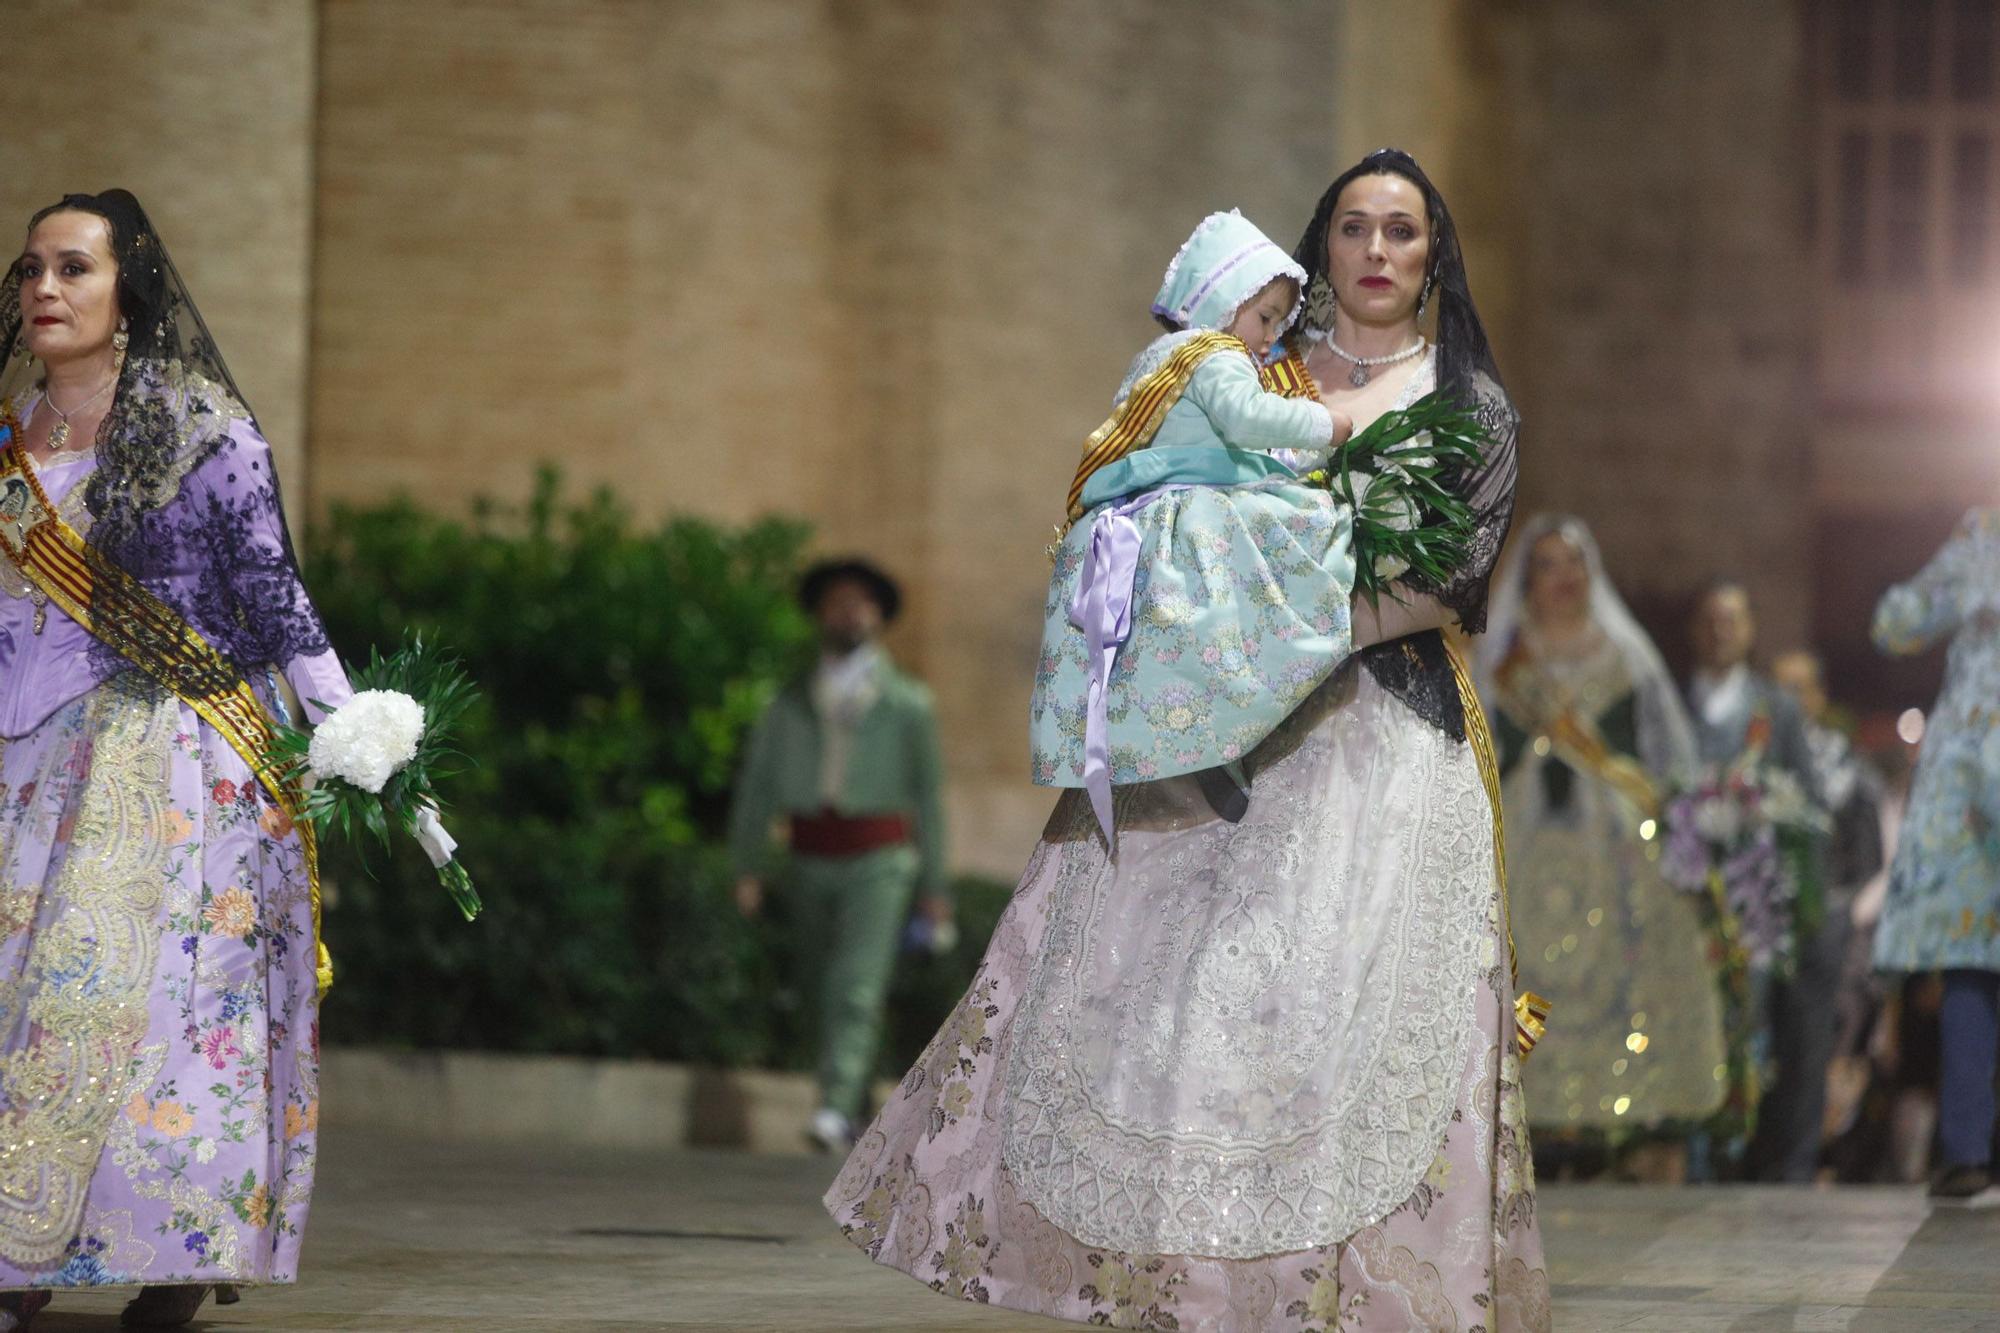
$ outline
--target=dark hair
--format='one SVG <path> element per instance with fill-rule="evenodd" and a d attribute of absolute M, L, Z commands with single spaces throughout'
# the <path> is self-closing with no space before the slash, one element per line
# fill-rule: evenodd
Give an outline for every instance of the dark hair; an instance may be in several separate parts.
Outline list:
<path fill-rule="evenodd" d="M 893 621 L 901 610 L 901 592 L 895 581 L 874 564 L 861 558 L 851 557 L 819 562 L 808 569 L 800 580 L 799 603 L 808 614 L 816 614 L 820 604 L 830 589 L 839 582 L 852 582 L 862 587 L 879 608 L 885 623 Z"/>
<path fill-rule="evenodd" d="M 1334 179 L 1319 200 L 1293 255 L 1306 272 L 1308 284 L 1326 272 L 1328 231 L 1341 194 L 1350 183 L 1365 176 L 1396 175 L 1415 185 L 1425 198 L 1430 247 L 1426 265 L 1426 285 L 1437 305 L 1438 388 L 1469 399 L 1475 374 L 1483 371 L 1497 387 L 1503 387 L 1484 329 L 1473 305 L 1455 227 L 1442 195 L 1412 156 L 1398 149 L 1384 148 L 1371 153 Z"/>
<path fill-rule="evenodd" d="M 120 311 L 128 328 L 123 364 L 95 439 L 98 466 L 83 483 L 91 556 L 135 576 L 131 586 L 165 597 L 240 673 L 326 649 L 326 633 L 298 578 L 276 478 L 255 421 L 160 237 L 139 201 L 127 190 L 113 189 L 97 194 L 69 194 L 33 215 L 30 228 L 58 212 L 73 211 L 104 218 L 110 229 Z M 0 401 L 37 390 L 44 372 L 28 352 L 21 307 L 22 268 L 16 262 L 0 278 Z M 108 619 L 151 616 L 112 579 L 97 584 L 97 612 Z M 227 452 L 226 481 L 239 484 L 227 497 L 187 481 Z M 92 643 L 92 668 L 103 680 L 128 666 L 109 644 Z M 275 542 L 243 538 L 251 527 L 275 537 Z M 183 587 L 174 580 L 192 568 L 199 577 Z"/>
<path fill-rule="evenodd" d="M 72 193 L 35 213 L 29 221 L 28 232 L 52 215 L 70 210 L 104 218 L 110 231 L 110 247 L 117 270 L 117 293 L 119 312 L 128 322 L 128 357 L 144 358 L 156 355 L 164 335 L 167 310 L 167 286 L 158 240 L 142 207 L 130 191 L 113 189 L 97 194 Z"/>

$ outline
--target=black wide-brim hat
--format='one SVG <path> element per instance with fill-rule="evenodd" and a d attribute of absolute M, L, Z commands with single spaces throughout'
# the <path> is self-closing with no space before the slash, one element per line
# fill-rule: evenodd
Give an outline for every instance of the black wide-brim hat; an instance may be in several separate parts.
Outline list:
<path fill-rule="evenodd" d="M 893 621 L 900 612 L 902 597 L 897 583 L 877 566 L 860 558 L 843 558 L 816 563 L 803 574 L 799 587 L 799 602 L 808 614 L 815 614 L 828 589 L 839 581 L 853 581 L 863 586 L 879 608 L 885 623 Z"/>

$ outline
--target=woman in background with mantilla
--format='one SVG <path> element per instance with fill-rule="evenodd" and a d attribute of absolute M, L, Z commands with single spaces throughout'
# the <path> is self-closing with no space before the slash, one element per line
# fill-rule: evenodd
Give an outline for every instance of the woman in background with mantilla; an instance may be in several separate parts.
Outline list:
<path fill-rule="evenodd" d="M 1514 938 L 1539 982 L 1561 999 L 1561 1035 L 1539 1051 L 1525 1093 L 1542 1161 L 1593 1169 L 1615 1156 L 1618 1169 L 1652 1179 L 1685 1178 L 1684 1136 L 1721 1109 L 1728 1087 L 1721 996 L 1701 899 L 1669 886 L 1657 867 L 1660 802 L 1699 769 L 1693 730 L 1670 674 L 1651 640 L 1613 588 L 1592 535 L 1579 519 L 1540 514 L 1526 525 L 1496 577 L 1491 620 L 1477 652 L 1498 744 Z"/>

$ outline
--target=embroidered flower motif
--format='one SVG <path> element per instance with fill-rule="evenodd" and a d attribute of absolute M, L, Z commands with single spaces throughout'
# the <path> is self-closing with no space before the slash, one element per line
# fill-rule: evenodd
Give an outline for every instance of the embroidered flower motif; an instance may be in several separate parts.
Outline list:
<path fill-rule="evenodd" d="M 248 934 L 255 928 L 257 917 L 255 900 L 241 887 L 231 887 L 214 897 L 204 910 L 203 918 L 212 933 L 232 937 L 240 937 Z"/>
<path fill-rule="evenodd" d="M 1178 1302 L 1178 1288 L 1187 1281 L 1187 1272 L 1178 1269 L 1168 1275 L 1166 1259 L 1156 1257 L 1142 1265 L 1125 1256 L 1092 1250 L 1086 1260 L 1099 1276 L 1091 1283 L 1079 1289 L 1078 1297 L 1094 1307 L 1108 1305 L 1110 1309 L 1094 1312 L 1090 1322 L 1119 1328 L 1179 1330 L 1178 1318 L 1162 1307 Z"/>
<path fill-rule="evenodd" d="M 72 1238 L 65 1249 L 65 1262 L 57 1272 L 51 1285 L 74 1287 L 109 1285 L 118 1281 L 118 1276 L 105 1266 L 102 1257 L 108 1247 L 103 1240 L 94 1236 Z"/>
<path fill-rule="evenodd" d="M 279 806 L 272 805 L 265 808 L 259 818 L 259 824 L 264 833 L 275 840 L 281 840 L 287 837 L 293 832 L 294 822 L 287 812 Z"/>
<path fill-rule="evenodd" d="M 136 1125 L 144 1126 L 151 1118 L 151 1108 L 142 1092 L 135 1092 L 124 1109 L 124 1113 L 129 1121 Z"/>
<path fill-rule="evenodd" d="M 154 1105 L 152 1109 L 152 1121 L 154 1129 L 170 1138 L 181 1138 L 192 1132 L 195 1126 L 195 1119 L 182 1104 L 171 1101 L 164 1101 Z"/>
<path fill-rule="evenodd" d="M 228 1057 L 241 1055 L 242 1051 L 237 1043 L 233 1027 L 223 1026 L 212 1030 L 200 1043 L 201 1051 L 211 1067 L 220 1070 L 226 1067 Z"/>
<path fill-rule="evenodd" d="M 211 790 L 211 796 L 214 803 L 219 806 L 227 806 L 236 802 L 239 796 L 239 790 L 236 783 L 228 779 L 221 779 L 215 782 Z"/>
<path fill-rule="evenodd" d="M 945 1247 L 931 1256 L 932 1268 L 939 1276 L 930 1283 L 932 1289 L 950 1297 L 984 1303 L 989 1299 L 988 1289 L 977 1279 L 987 1271 L 992 1240 L 985 1213 L 984 1202 L 969 1193 L 961 1205 L 956 1218 L 945 1226 Z"/>
<path fill-rule="evenodd" d="M 305 1133 L 317 1131 L 318 1104 L 315 1100 L 306 1104 L 303 1109 L 295 1103 L 286 1105 L 285 1120 L 285 1136 L 288 1141 Z"/>
<path fill-rule="evenodd" d="M 194 834 L 194 824 L 187 814 L 178 809 L 168 809 L 160 816 L 160 837 L 166 846 L 179 846 L 188 841 Z"/>

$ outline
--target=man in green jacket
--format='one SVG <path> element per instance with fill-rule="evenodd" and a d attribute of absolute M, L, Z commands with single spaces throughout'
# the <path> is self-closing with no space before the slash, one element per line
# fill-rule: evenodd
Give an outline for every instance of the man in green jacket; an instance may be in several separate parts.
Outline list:
<path fill-rule="evenodd" d="M 839 560 L 814 565 L 801 582 L 800 600 L 819 627 L 821 655 L 816 667 L 784 685 L 751 735 L 732 810 L 730 837 L 738 906 L 747 916 L 760 912 L 774 851 L 773 829 L 782 820 L 791 855 L 785 889 L 801 945 L 799 956 L 816 974 L 805 979 L 819 1006 L 821 1105 L 808 1132 L 825 1151 L 844 1151 L 852 1144 L 876 1061 L 885 998 L 913 896 L 918 896 L 923 920 L 934 936 L 951 927 L 941 798 L 942 768 L 930 691 L 898 670 L 875 640 L 900 609 L 900 591 L 882 571 L 862 560 Z"/>

